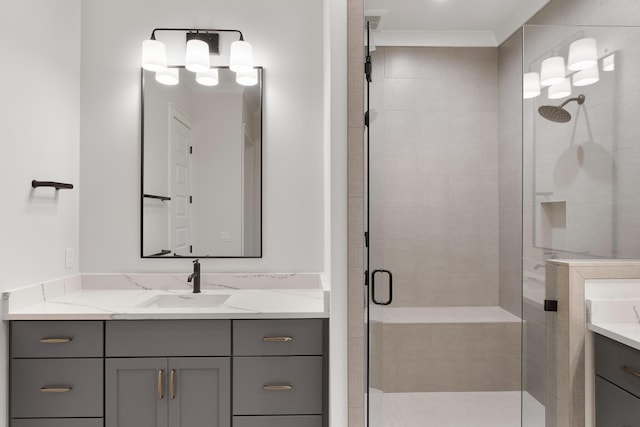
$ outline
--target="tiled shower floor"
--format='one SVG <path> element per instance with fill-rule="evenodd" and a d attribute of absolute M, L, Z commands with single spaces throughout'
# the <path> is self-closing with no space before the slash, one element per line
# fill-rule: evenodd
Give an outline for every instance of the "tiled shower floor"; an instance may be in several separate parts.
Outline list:
<path fill-rule="evenodd" d="M 544 407 L 528 394 L 524 394 L 524 421 L 521 425 L 520 392 L 457 392 L 453 393 L 385 393 L 383 398 L 384 418 L 384 427 L 521 427 L 539 427 L 544 426 Z"/>

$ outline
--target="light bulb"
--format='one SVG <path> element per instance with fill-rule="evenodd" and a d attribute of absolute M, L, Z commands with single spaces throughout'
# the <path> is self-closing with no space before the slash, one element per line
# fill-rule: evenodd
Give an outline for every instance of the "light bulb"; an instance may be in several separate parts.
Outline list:
<path fill-rule="evenodd" d="M 210 68 L 209 47 L 207 43 L 198 39 L 192 39 L 187 42 L 186 49 L 186 55 L 185 68 L 190 71 L 195 72 L 205 72 Z"/>
<path fill-rule="evenodd" d="M 156 72 L 167 68 L 166 49 L 164 43 L 156 40 L 145 40 L 142 44 L 142 59 L 141 64 L 143 69 Z"/>
<path fill-rule="evenodd" d="M 251 44 L 242 40 L 231 42 L 230 53 L 230 63 L 229 68 L 235 72 L 247 72 L 253 68 L 253 57 Z"/>
<path fill-rule="evenodd" d="M 198 72 L 196 75 L 196 81 L 200 84 L 206 86 L 214 86 L 218 85 L 219 81 L 219 73 L 217 68 L 212 68 L 207 71 L 203 72 Z"/>

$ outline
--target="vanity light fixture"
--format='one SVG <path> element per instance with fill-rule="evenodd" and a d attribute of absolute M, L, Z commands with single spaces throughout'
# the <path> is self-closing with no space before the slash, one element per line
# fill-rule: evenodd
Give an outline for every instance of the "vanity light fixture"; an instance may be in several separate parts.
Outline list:
<path fill-rule="evenodd" d="M 196 73 L 196 82 L 204 86 L 214 86 L 218 85 L 219 81 L 219 73 L 217 68 L 213 68 L 203 72 Z"/>
<path fill-rule="evenodd" d="M 217 84 L 217 77 L 213 77 L 213 73 L 207 74 L 210 70 L 210 55 L 219 53 L 219 33 L 226 32 L 237 33 L 240 39 L 231 43 L 229 60 L 231 69 L 237 73 L 245 73 L 241 76 L 237 75 L 236 80 L 246 82 L 240 84 L 251 85 L 257 84 L 257 72 L 253 67 L 253 56 L 251 44 L 245 41 L 241 31 L 228 29 L 196 29 L 174 28 L 156 28 L 152 32 L 149 40 L 144 41 L 142 47 L 142 68 L 156 72 L 156 80 L 164 84 L 178 84 L 177 74 L 174 78 L 174 69 L 167 68 L 167 57 L 165 44 L 156 39 L 156 31 L 177 31 L 186 33 L 186 48 L 185 69 L 197 73 L 196 80 L 201 84 L 209 86 Z M 255 79 L 250 78 L 255 74 Z"/>
<path fill-rule="evenodd" d="M 571 95 L 571 85 L 570 78 L 565 78 L 563 81 L 557 84 L 553 85 L 548 88 L 548 99 L 559 99 L 564 98 Z"/>
<path fill-rule="evenodd" d="M 596 39 L 592 38 L 583 38 L 570 43 L 567 68 L 572 71 L 578 71 L 593 67 L 593 66 L 597 65 L 598 59 L 597 46 Z"/>
<path fill-rule="evenodd" d="M 246 86 L 255 86 L 258 82 L 258 76 L 257 69 L 252 68 L 247 71 L 237 72 L 236 75 L 236 82 L 241 85 Z"/>
<path fill-rule="evenodd" d="M 179 82 L 179 69 L 175 68 L 166 68 L 160 71 L 156 71 L 155 78 L 159 83 L 166 85 L 177 85 Z"/>
<path fill-rule="evenodd" d="M 205 41 L 194 38 L 187 41 L 186 46 L 186 51 L 185 68 L 190 71 L 197 73 L 207 72 L 210 68 L 209 47 Z"/>
<path fill-rule="evenodd" d="M 537 97 L 540 93 L 541 89 L 540 86 L 540 82 L 539 73 L 535 72 L 524 73 L 523 80 L 523 99 L 533 98 Z"/>
<path fill-rule="evenodd" d="M 614 71 L 615 69 L 615 53 L 612 53 L 604 58 L 603 57 L 602 66 L 602 70 L 608 72 Z"/>
<path fill-rule="evenodd" d="M 143 42 L 142 60 L 142 67 L 147 70 L 155 72 L 163 70 L 167 68 L 166 49 L 165 45 L 161 42 L 156 40 L 154 35 L 152 38 Z"/>
<path fill-rule="evenodd" d="M 564 82 L 566 76 L 565 71 L 565 64 L 564 57 L 560 56 L 556 56 L 545 59 L 542 63 L 540 77 L 542 86 L 550 86 Z"/>
<path fill-rule="evenodd" d="M 574 86 L 585 86 L 593 84 L 599 81 L 599 69 L 597 63 L 592 67 L 576 72 L 572 77 Z"/>

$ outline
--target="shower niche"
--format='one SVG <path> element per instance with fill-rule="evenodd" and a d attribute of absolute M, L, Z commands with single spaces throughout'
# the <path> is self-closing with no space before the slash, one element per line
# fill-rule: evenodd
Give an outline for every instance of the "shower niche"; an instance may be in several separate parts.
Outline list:
<path fill-rule="evenodd" d="M 567 212 L 566 201 L 549 201 L 547 202 L 540 202 L 538 206 L 538 221 L 536 229 L 536 245 L 545 248 L 567 248 L 566 236 L 567 226 Z"/>

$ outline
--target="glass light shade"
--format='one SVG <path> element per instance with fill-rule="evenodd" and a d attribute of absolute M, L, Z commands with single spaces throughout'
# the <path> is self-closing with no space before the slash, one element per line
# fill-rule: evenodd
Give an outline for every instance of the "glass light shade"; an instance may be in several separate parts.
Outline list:
<path fill-rule="evenodd" d="M 212 68 L 207 71 L 203 72 L 198 72 L 196 75 L 196 81 L 200 84 L 206 86 L 214 86 L 218 85 L 219 81 L 219 74 L 217 68 Z"/>
<path fill-rule="evenodd" d="M 246 86 L 252 86 L 258 84 L 258 78 L 257 69 L 253 68 L 248 71 L 242 71 L 236 73 L 236 82 L 241 85 Z"/>
<path fill-rule="evenodd" d="M 571 83 L 569 78 L 567 78 L 560 83 L 553 85 L 548 88 L 548 99 L 559 99 L 567 97 L 571 95 Z"/>
<path fill-rule="evenodd" d="M 231 43 L 230 50 L 230 63 L 229 68 L 235 72 L 247 72 L 253 69 L 253 58 L 252 47 L 250 43 L 240 40 Z"/>
<path fill-rule="evenodd" d="M 599 69 L 596 63 L 596 65 L 590 68 L 576 72 L 573 76 L 573 86 L 585 86 L 593 84 L 599 81 Z"/>
<path fill-rule="evenodd" d="M 201 40 L 196 39 L 192 39 L 187 42 L 186 49 L 186 55 L 185 68 L 190 71 L 195 72 L 206 72 L 210 67 L 209 47 L 207 43 Z"/>
<path fill-rule="evenodd" d="M 565 63 L 564 58 L 560 56 L 548 58 L 542 62 L 541 68 L 540 79 L 540 84 L 543 86 L 549 86 L 561 83 L 564 81 L 566 76 L 565 71 Z"/>
<path fill-rule="evenodd" d="M 533 98 L 537 97 L 541 93 L 539 74 L 536 72 L 530 72 L 523 75 L 523 99 Z"/>
<path fill-rule="evenodd" d="M 615 69 L 615 53 L 613 53 L 608 56 L 604 58 L 603 57 L 603 62 L 602 67 L 603 71 L 608 71 L 606 72 L 614 71 Z"/>
<path fill-rule="evenodd" d="M 597 44 L 595 38 L 585 38 L 575 41 L 570 44 L 567 69 L 574 71 L 578 71 L 590 68 L 597 64 L 598 59 L 597 48 Z"/>
<path fill-rule="evenodd" d="M 156 72 L 155 77 L 156 81 L 162 84 L 167 85 L 177 85 L 179 82 L 179 68 L 167 68 Z"/>
<path fill-rule="evenodd" d="M 167 68 L 166 49 L 164 43 L 156 40 L 145 40 L 142 44 L 142 68 L 147 70 L 156 72 Z"/>

